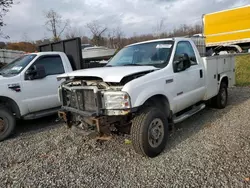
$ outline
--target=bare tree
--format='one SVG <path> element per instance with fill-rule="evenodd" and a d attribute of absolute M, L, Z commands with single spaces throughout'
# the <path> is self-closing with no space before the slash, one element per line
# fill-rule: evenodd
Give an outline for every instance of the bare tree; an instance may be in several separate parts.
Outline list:
<path fill-rule="evenodd" d="M 77 27 L 69 27 L 66 32 L 65 34 L 65 38 L 68 39 L 78 37 L 82 37 L 83 35 L 82 29 L 81 29 Z"/>
<path fill-rule="evenodd" d="M 155 37 L 160 38 L 161 36 L 165 31 L 165 18 L 161 18 L 160 21 L 158 21 L 154 29 L 153 28 L 154 32 Z"/>
<path fill-rule="evenodd" d="M 202 31 L 203 29 L 201 24 L 197 24 L 194 26 L 194 30 L 193 33 L 195 34 L 202 33 Z"/>
<path fill-rule="evenodd" d="M 117 27 L 110 32 L 108 36 L 108 46 L 112 48 L 115 48 L 120 49 L 123 45 L 123 40 L 122 40 L 124 36 L 124 34 L 119 26 Z"/>
<path fill-rule="evenodd" d="M 6 44 L 5 42 L 0 41 L 0 49 L 1 49 L 5 48 Z"/>
<path fill-rule="evenodd" d="M 13 0 L 0 0 L 0 37 L 7 38 L 9 38 L 9 36 L 4 35 L 2 31 L 2 27 L 6 25 L 5 24 L 3 18 L 9 10 L 13 4 Z"/>
<path fill-rule="evenodd" d="M 114 48 L 115 42 L 115 36 L 116 38 L 115 33 L 115 29 L 111 30 L 108 34 L 108 36 L 106 40 L 107 40 L 107 46 L 111 48 Z"/>
<path fill-rule="evenodd" d="M 89 29 L 93 36 L 92 41 L 95 45 L 103 45 L 104 41 L 104 39 L 102 35 L 106 32 L 104 31 L 107 31 L 107 27 L 101 25 L 95 20 L 91 22 L 86 25 L 87 28 Z"/>
<path fill-rule="evenodd" d="M 116 48 L 121 48 L 123 44 L 122 38 L 124 37 L 124 34 L 121 28 L 119 26 L 113 31 L 115 32 L 116 40 Z"/>
<path fill-rule="evenodd" d="M 47 26 L 47 30 L 51 32 L 52 32 L 53 36 L 53 41 L 57 41 L 61 39 L 60 38 L 62 34 L 69 25 L 69 20 L 64 21 L 59 13 L 58 13 L 51 9 L 47 12 L 45 14 L 46 20 L 47 18 L 45 25 Z"/>
<path fill-rule="evenodd" d="M 82 44 L 89 44 L 91 42 L 90 38 L 86 36 L 82 36 L 81 41 Z"/>
<path fill-rule="evenodd" d="M 191 26 L 189 25 L 183 24 L 181 25 L 177 28 L 173 29 L 173 30 L 170 35 L 170 37 L 174 37 L 187 36 L 192 36 L 193 34 L 202 33 L 202 25 L 197 24 L 195 25 L 191 25 Z"/>

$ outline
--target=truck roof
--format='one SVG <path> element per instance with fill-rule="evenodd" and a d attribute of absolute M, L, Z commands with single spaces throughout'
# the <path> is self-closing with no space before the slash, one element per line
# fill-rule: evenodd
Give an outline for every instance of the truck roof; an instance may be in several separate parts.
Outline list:
<path fill-rule="evenodd" d="M 57 54 L 61 55 L 65 53 L 62 52 L 60 52 L 58 51 L 59 52 L 54 51 L 52 52 L 43 52 L 29 53 L 30 54 L 43 55 L 59 55 Z"/>
<path fill-rule="evenodd" d="M 136 45 L 141 44 L 149 43 L 154 42 L 169 41 L 180 41 L 178 40 L 190 41 L 190 39 L 189 38 L 179 37 L 175 37 L 171 38 L 167 38 L 157 39 L 145 41 L 132 44 L 125 46 L 127 47 Z"/>

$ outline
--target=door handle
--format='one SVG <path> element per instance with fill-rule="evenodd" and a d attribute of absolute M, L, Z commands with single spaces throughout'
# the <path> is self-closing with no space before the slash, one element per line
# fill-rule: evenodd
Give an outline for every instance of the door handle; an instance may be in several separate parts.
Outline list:
<path fill-rule="evenodd" d="M 200 78 L 203 78 L 203 70 L 201 68 L 200 73 Z"/>
<path fill-rule="evenodd" d="M 9 84 L 8 87 L 10 89 L 17 92 L 21 92 L 21 89 L 20 84 Z"/>

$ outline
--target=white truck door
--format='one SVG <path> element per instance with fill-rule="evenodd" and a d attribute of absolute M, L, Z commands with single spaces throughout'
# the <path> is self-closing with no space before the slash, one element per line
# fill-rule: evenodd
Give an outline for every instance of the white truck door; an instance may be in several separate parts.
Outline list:
<path fill-rule="evenodd" d="M 62 81 L 57 81 L 57 76 L 63 73 L 65 73 L 65 70 L 60 56 L 58 55 L 44 55 L 39 58 L 30 66 L 28 70 L 32 68 L 35 65 L 40 65 L 44 67 L 46 75 L 46 77 L 41 79 L 37 79 L 31 80 L 25 79 L 25 75 L 23 78 L 22 85 L 23 103 L 27 105 L 30 113 L 39 111 L 53 108 L 61 106 L 60 105 L 60 103 L 58 99 L 57 89 Z"/>
<path fill-rule="evenodd" d="M 174 73 L 175 91 L 175 99 L 174 99 L 177 105 L 177 111 L 180 111 L 202 100 L 204 96 L 205 92 L 205 88 L 204 69 L 202 65 L 198 64 L 196 56 L 192 46 L 189 41 L 181 41 L 177 43 L 177 45 L 174 60 L 174 61 L 178 59 L 179 55 L 183 54 L 184 53 L 188 54 L 189 57 L 191 61 L 191 67 L 183 71 L 177 72 Z"/>

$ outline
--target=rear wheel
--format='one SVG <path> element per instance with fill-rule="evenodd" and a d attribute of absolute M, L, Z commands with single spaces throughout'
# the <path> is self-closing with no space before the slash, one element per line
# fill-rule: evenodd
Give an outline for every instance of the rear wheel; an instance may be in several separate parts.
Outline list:
<path fill-rule="evenodd" d="M 228 95 L 227 86 L 225 82 L 222 82 L 220 86 L 219 92 L 218 92 L 217 96 L 215 96 L 212 100 L 214 107 L 219 108 L 217 109 L 222 109 L 226 107 L 228 99 Z"/>
<path fill-rule="evenodd" d="M 13 115 L 7 108 L 1 107 L 0 110 L 0 141 L 2 141 L 11 135 L 15 127 L 16 123 L 15 117 Z"/>
<path fill-rule="evenodd" d="M 148 107 L 135 117 L 132 122 L 131 133 L 132 139 L 132 143 L 134 148 L 137 153 L 146 156 L 151 157 L 155 157 L 161 153 L 164 149 L 166 145 L 168 134 L 168 121 L 166 116 L 160 109 L 152 107 L 152 108 Z"/>

